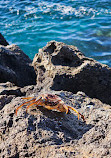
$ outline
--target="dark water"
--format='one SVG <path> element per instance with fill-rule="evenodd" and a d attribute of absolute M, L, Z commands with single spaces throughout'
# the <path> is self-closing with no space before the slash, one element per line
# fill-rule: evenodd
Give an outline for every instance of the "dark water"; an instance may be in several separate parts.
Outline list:
<path fill-rule="evenodd" d="M 20 46 L 21 49 L 32 59 L 38 51 L 38 49 L 46 45 L 47 42 L 51 40 L 55 40 L 63 42 L 73 45 L 77 46 L 79 50 L 81 50 L 86 56 L 91 57 L 101 62 L 111 66 L 111 0 L 52 0 L 42 0 L 44 1 L 38 0 L 0 0 L 0 31 L 9 42 L 10 44 L 14 43 Z"/>

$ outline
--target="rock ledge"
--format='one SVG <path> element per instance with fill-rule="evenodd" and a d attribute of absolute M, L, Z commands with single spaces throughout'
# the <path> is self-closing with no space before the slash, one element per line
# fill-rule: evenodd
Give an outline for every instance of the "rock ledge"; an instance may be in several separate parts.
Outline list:
<path fill-rule="evenodd" d="M 93 158 L 111 158 L 111 106 L 105 103 L 111 103 L 111 70 L 108 66 L 101 64 L 94 60 L 86 57 L 74 46 L 69 46 L 61 42 L 51 41 L 44 48 L 40 49 L 38 54 L 36 54 L 32 62 L 23 52 L 18 46 L 14 45 L 0 46 L 0 158 L 23 158 L 27 157 L 34 158 L 38 157 L 41 158 Z M 33 106 L 29 108 L 28 113 L 26 113 L 26 105 L 18 110 L 17 117 L 15 114 L 15 109 L 25 101 L 22 97 L 36 97 L 42 93 L 49 93 L 58 95 L 64 101 L 66 105 L 69 105 L 75 108 L 84 115 L 86 122 L 78 119 L 74 111 L 71 111 L 67 114 L 48 110 L 43 107 L 37 107 Z"/>

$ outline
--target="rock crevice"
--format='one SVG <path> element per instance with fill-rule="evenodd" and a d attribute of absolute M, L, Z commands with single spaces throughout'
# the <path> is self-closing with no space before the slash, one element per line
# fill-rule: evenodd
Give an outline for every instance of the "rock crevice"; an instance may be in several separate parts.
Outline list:
<path fill-rule="evenodd" d="M 54 41 L 49 42 L 44 48 L 40 49 L 38 54 L 36 54 L 32 62 L 26 54 L 16 45 L 9 45 L 5 46 L 0 40 L 0 63 L 0 158 L 28 157 L 32 158 L 36 157 L 43 158 L 89 158 L 111 158 L 111 106 L 105 103 L 111 103 L 111 99 L 110 95 L 111 91 L 111 68 L 96 61 L 92 59 L 85 57 L 76 47 L 67 45 L 63 43 Z M 30 107 L 26 114 L 26 107 L 28 103 L 19 109 L 16 116 L 15 112 L 17 107 L 18 107 L 28 99 L 23 97 L 36 97 L 44 93 L 57 94 L 66 105 L 74 107 L 80 113 L 85 116 L 85 123 L 80 117 L 79 121 L 77 115 L 74 111 L 70 110 L 68 114 L 59 112 L 54 110 L 49 110 L 42 106 L 35 107 L 36 105 Z"/>
<path fill-rule="evenodd" d="M 45 86 L 49 83 L 48 87 L 53 90 L 64 90 L 76 93 L 79 91 L 83 91 L 84 92 L 90 97 L 100 99 L 102 102 L 111 104 L 111 95 L 110 97 L 111 89 L 111 68 L 96 61 L 92 59 L 85 57 L 77 48 L 73 46 L 69 46 L 63 43 L 54 41 L 50 41 L 43 49 L 40 49 L 39 53 L 35 55 L 35 57 L 33 60 L 33 65 L 35 69 L 37 76 L 37 82 L 38 86 L 46 87 Z M 47 82 L 48 79 L 49 81 L 49 77 L 51 82 Z"/>

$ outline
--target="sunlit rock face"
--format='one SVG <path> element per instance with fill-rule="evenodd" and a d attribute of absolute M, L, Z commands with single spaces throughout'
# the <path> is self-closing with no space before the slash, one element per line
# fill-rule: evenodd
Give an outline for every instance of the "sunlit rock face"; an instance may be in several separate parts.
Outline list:
<path fill-rule="evenodd" d="M 33 60 L 33 65 L 35 69 L 37 76 L 37 85 L 40 87 L 45 88 L 49 88 L 53 90 L 64 90 L 69 91 L 75 93 L 79 91 L 83 91 L 84 92 L 89 96 L 93 98 L 97 98 L 106 103 L 107 103 L 111 104 L 111 95 L 110 97 L 111 91 L 111 68 L 94 60 L 90 58 L 85 57 L 75 46 L 70 46 L 60 42 L 52 41 L 46 45 L 46 46 L 39 50 L 39 53 L 35 55 L 34 59 Z"/>
<path fill-rule="evenodd" d="M 19 47 L 14 45 L 8 46 L 1 46 L 0 51 L 0 123 L 0 157 L 7 158 L 7 157 L 11 158 L 28 157 L 32 158 L 36 157 L 43 158 L 72 158 L 85 157 L 98 158 L 102 157 L 106 158 L 111 157 L 111 106 L 105 103 L 110 103 L 111 70 L 107 65 L 103 65 L 92 59 L 85 57 L 76 47 L 67 45 L 63 43 L 53 41 L 50 42 L 36 54 L 32 64 L 34 67 L 30 67 L 31 61 L 20 49 Z M 66 106 L 71 106 L 84 116 L 85 120 L 84 122 L 80 117 L 79 121 L 76 112 L 69 110 L 68 114 L 54 110 L 48 110 L 39 103 L 37 107 L 36 105 L 30 106 L 26 114 L 26 106 L 27 106 L 36 100 L 29 100 L 37 97 L 38 99 L 41 94 L 54 94 L 58 96 Z M 16 108 L 23 104 L 25 105 L 17 110 L 17 115 L 15 114 Z M 23 103 L 29 101 L 29 103 Z M 49 99 L 48 102 L 51 103 Z"/>

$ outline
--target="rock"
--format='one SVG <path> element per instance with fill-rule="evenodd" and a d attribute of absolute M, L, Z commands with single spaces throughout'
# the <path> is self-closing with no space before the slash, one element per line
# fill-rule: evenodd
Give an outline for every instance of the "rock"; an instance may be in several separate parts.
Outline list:
<path fill-rule="evenodd" d="M 0 94 L 0 157 L 7 158 L 24 157 L 55 158 L 69 158 L 73 157 L 77 158 L 79 157 L 84 158 L 88 157 L 93 158 L 111 158 L 111 106 L 105 103 L 110 103 L 111 70 L 108 66 L 101 64 L 94 60 L 86 57 L 75 47 L 66 45 L 63 43 L 52 41 L 47 44 L 47 46 L 40 50 L 35 56 L 33 63 L 37 76 L 37 79 L 33 67 L 31 65 L 31 60 L 21 51 L 19 47 L 14 45 L 8 46 L 1 46 L 0 51 L 0 83 Z M 38 106 L 34 105 L 28 109 L 28 113 L 26 113 L 26 107 L 28 103 L 19 109 L 16 116 L 15 111 L 18 106 L 27 101 L 24 97 L 36 97 L 44 93 L 56 94 L 63 100 L 65 104 L 73 107 L 85 116 L 85 122 L 80 118 L 78 121 L 77 114 L 71 110 L 68 114 L 59 112 L 52 110 L 48 110 L 42 106 Z M 35 82 L 37 80 L 37 85 Z"/>
<path fill-rule="evenodd" d="M 22 92 L 20 87 L 14 86 L 15 85 L 9 82 L 5 82 L 7 83 L 0 83 L 0 95 L 5 95 L 9 96 L 10 95 L 21 96 L 25 95 L 25 92 Z"/>
<path fill-rule="evenodd" d="M 50 89 L 58 91 L 58 90 L 62 90 L 69 91 L 75 93 L 79 91 L 85 92 L 89 97 L 94 98 L 100 99 L 102 102 L 111 104 L 111 94 L 110 96 L 111 90 L 111 68 L 92 59 L 85 57 L 77 48 L 73 46 L 69 46 L 63 43 L 54 41 L 50 41 L 43 49 L 40 49 L 38 54 L 36 54 L 33 60 L 33 65 L 35 69 L 37 76 L 37 84 L 40 89 Z"/>
<path fill-rule="evenodd" d="M 7 83 L 0 83 L 0 111 L 6 104 L 10 103 L 13 98 L 20 96 L 24 96 L 26 94 L 24 90 L 23 92 L 23 88 L 18 87 L 13 84 L 9 82 L 5 82 Z"/>
<path fill-rule="evenodd" d="M 107 157 L 105 158 L 111 157 L 111 149 L 110 145 L 111 139 L 111 132 L 110 134 L 111 126 L 111 107 L 103 103 L 96 99 L 92 99 L 90 98 L 82 92 L 78 92 L 76 95 L 70 92 L 58 91 L 46 91 L 46 93 L 56 94 L 56 95 L 60 96 L 63 101 L 67 104 L 75 107 L 80 112 L 84 115 L 86 119 L 86 123 L 81 120 L 77 120 L 77 115 L 72 111 L 68 114 L 48 110 L 42 107 L 35 108 L 34 106 L 28 110 L 27 115 L 25 111 L 26 108 L 20 108 L 16 117 L 15 113 L 15 109 L 23 102 L 20 97 L 13 98 L 10 103 L 7 103 L 0 111 L 0 140 L 1 138 L 0 145 L 0 157 L 32 157 L 30 158 L 36 157 L 43 158 L 47 157 L 49 158 L 56 157 L 54 158 L 65 157 L 69 158 L 72 157 L 92 157 L 90 158 L 96 157 L 98 158 L 103 157 Z M 38 93 L 34 93 L 31 95 L 38 95 Z"/>
<path fill-rule="evenodd" d="M 31 67 L 31 62 L 32 62 L 27 55 L 25 55 L 21 49 L 17 46 L 15 45 L 10 45 L 6 46 L 0 46 L 0 83 L 3 83 L 9 81 L 13 83 L 17 86 L 24 87 L 22 86 L 32 85 L 36 84 L 36 75 L 34 70 L 32 66 Z"/>
<path fill-rule="evenodd" d="M 0 45 L 6 46 L 10 44 L 5 40 L 5 39 L 1 33 L 0 34 Z"/>
<path fill-rule="evenodd" d="M 12 95 L 8 96 L 6 95 L 0 95 L 0 110 L 7 104 L 11 102 L 11 100 L 15 97 Z"/>

